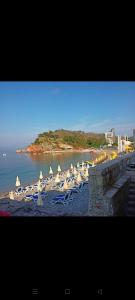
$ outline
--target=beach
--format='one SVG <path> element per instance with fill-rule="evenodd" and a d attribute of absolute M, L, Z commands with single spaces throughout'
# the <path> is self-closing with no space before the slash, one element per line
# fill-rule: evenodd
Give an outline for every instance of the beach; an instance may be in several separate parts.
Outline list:
<path fill-rule="evenodd" d="M 70 168 L 71 162 L 75 166 L 78 162 L 84 160 L 84 161 L 91 160 L 94 154 L 87 152 L 71 152 L 47 153 L 46 154 L 42 153 L 38 154 L 24 153 L 19 154 L 14 151 L 6 151 L 7 155 L 4 158 L 0 153 L 0 198 L 3 194 L 15 189 L 16 176 L 19 176 L 22 185 L 25 186 L 37 181 L 39 176 L 40 171 L 42 171 L 44 177 L 49 176 L 49 169 L 51 165 L 54 174 L 58 173 L 57 172 L 57 168 L 60 163 L 60 165 L 62 170 L 66 170 Z"/>
<path fill-rule="evenodd" d="M 78 193 L 73 195 L 73 201 L 68 203 L 65 205 L 52 203 L 52 199 L 61 192 L 55 191 L 49 191 L 47 196 L 45 200 L 43 200 L 43 206 L 35 206 L 33 202 L 33 201 L 28 202 L 12 200 L 7 199 L 7 198 L 0 200 L 0 210 L 6 210 L 6 211 L 11 213 L 12 216 L 82 216 L 86 216 L 88 212 L 88 202 L 89 192 L 87 187 L 83 192 Z"/>
<path fill-rule="evenodd" d="M 42 191 L 46 191 L 47 195 L 43 201 L 43 205 L 41 206 L 36 205 L 33 200 L 28 202 L 24 202 L 25 195 L 34 194 L 35 191 L 28 191 L 24 194 L 19 195 L 15 196 L 16 201 L 9 199 L 9 192 L 0 192 L 0 210 L 4 210 L 11 213 L 12 216 L 87 216 L 88 212 L 89 190 L 89 185 L 85 184 L 82 190 L 76 193 L 72 193 L 72 200 L 67 202 L 64 206 L 61 202 L 56 204 L 51 200 L 60 194 L 66 193 L 66 190 L 61 190 L 58 188 L 54 187 L 55 183 L 56 173 L 53 177 L 53 180 L 49 182 L 43 186 Z M 83 177 L 82 169 L 81 165 L 76 171 L 82 175 L 81 181 L 88 181 L 88 178 Z M 60 181 L 66 179 L 67 169 L 60 173 Z M 76 182 L 68 184 L 67 190 L 74 186 L 78 187 Z M 39 181 L 35 180 L 31 180 L 31 185 L 35 184 Z M 84 174 L 87 167 L 86 163 L 84 166 Z M 73 174 L 70 168 L 70 177 Z M 44 176 L 45 181 L 48 176 Z M 26 188 L 26 185 L 23 185 L 23 188 Z"/>

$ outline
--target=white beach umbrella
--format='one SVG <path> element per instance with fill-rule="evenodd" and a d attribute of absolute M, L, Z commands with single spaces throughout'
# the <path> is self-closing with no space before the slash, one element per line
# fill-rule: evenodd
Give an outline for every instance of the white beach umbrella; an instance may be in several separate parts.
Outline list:
<path fill-rule="evenodd" d="M 77 171 L 75 167 L 74 168 L 73 172 L 75 176 L 76 175 L 77 175 L 78 172 Z"/>
<path fill-rule="evenodd" d="M 68 189 L 67 181 L 65 179 L 63 187 L 64 189 Z"/>
<path fill-rule="evenodd" d="M 42 191 L 42 185 L 40 181 L 38 183 L 37 189 L 39 192 Z"/>
<path fill-rule="evenodd" d="M 84 165 L 84 161 L 82 159 L 82 168 Z"/>
<path fill-rule="evenodd" d="M 61 169 L 59 164 L 58 167 L 57 171 L 60 172 L 61 172 Z"/>
<path fill-rule="evenodd" d="M 53 174 L 53 171 L 50 165 L 49 175 L 50 173 L 50 175 Z"/>
<path fill-rule="evenodd" d="M 14 200 L 14 194 L 12 190 L 10 193 L 9 191 L 9 198 L 13 200 Z"/>
<path fill-rule="evenodd" d="M 87 168 L 84 174 L 84 176 L 88 177 L 89 175 L 88 169 Z"/>
<path fill-rule="evenodd" d="M 71 170 L 73 170 L 73 166 L 71 162 Z"/>
<path fill-rule="evenodd" d="M 59 183 L 60 181 L 59 174 L 57 174 L 55 178 L 55 183 Z"/>
<path fill-rule="evenodd" d="M 82 181 L 80 173 L 77 175 L 77 179 L 75 179 L 79 182 Z"/>
<path fill-rule="evenodd" d="M 79 161 L 77 164 L 77 168 L 81 167 L 80 166 Z"/>
<path fill-rule="evenodd" d="M 40 191 L 38 194 L 38 196 L 37 205 L 40 206 L 44 205 L 43 204 L 43 202 Z"/>
<path fill-rule="evenodd" d="M 16 187 L 19 187 L 20 185 L 20 181 L 18 175 L 16 178 Z"/>
<path fill-rule="evenodd" d="M 39 179 L 43 180 L 41 179 L 43 179 L 43 175 L 41 170 L 40 173 Z"/>
<path fill-rule="evenodd" d="M 70 177 L 70 173 L 68 169 L 66 176 L 68 179 Z"/>

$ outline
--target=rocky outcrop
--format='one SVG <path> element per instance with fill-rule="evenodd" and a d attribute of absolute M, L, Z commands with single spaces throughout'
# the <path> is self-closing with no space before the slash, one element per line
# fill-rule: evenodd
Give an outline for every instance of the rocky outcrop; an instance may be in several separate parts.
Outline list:
<path fill-rule="evenodd" d="M 64 150 L 62 151 L 66 150 L 70 150 L 71 149 L 72 151 L 73 147 L 67 144 L 65 144 L 59 143 L 61 144 L 57 145 L 58 146 L 52 149 L 53 148 L 49 145 L 37 145 L 33 144 L 24 149 L 18 149 L 17 148 L 16 153 L 26 153 L 24 152 L 31 153 L 41 153 L 50 151 L 50 153 L 53 149 L 53 151 Z"/>
<path fill-rule="evenodd" d="M 44 150 L 43 146 L 39 145 L 31 145 L 26 148 L 27 152 L 35 152 L 33 153 L 40 152 L 44 152 Z"/>

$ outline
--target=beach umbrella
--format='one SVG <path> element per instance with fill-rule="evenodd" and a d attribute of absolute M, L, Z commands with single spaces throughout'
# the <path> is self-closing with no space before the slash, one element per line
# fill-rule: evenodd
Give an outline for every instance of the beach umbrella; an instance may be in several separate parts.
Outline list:
<path fill-rule="evenodd" d="M 77 179 L 76 179 L 79 183 L 82 179 L 81 178 L 80 172 L 77 176 Z"/>
<path fill-rule="evenodd" d="M 75 167 L 74 167 L 73 171 L 74 175 L 77 175 L 78 172 L 77 171 Z"/>
<path fill-rule="evenodd" d="M 38 196 L 37 205 L 40 206 L 44 205 L 43 204 L 43 202 L 40 191 L 38 194 Z"/>
<path fill-rule="evenodd" d="M 84 161 L 82 159 L 82 168 L 84 165 Z"/>
<path fill-rule="evenodd" d="M 68 179 L 70 177 L 70 173 L 68 169 L 66 176 Z"/>
<path fill-rule="evenodd" d="M 88 169 L 87 168 L 84 174 L 84 176 L 88 177 L 89 175 Z"/>
<path fill-rule="evenodd" d="M 65 179 L 63 187 L 64 189 L 68 189 L 67 181 Z"/>
<path fill-rule="evenodd" d="M 39 192 L 42 191 L 42 185 L 40 181 L 39 180 L 37 189 Z"/>
<path fill-rule="evenodd" d="M 58 167 L 57 171 L 60 172 L 61 172 L 61 169 L 59 164 Z"/>
<path fill-rule="evenodd" d="M 81 167 L 80 166 L 79 161 L 77 164 L 77 168 Z"/>
<path fill-rule="evenodd" d="M 16 187 L 19 187 L 20 185 L 20 181 L 18 175 L 16 178 Z"/>
<path fill-rule="evenodd" d="M 9 194 L 9 198 L 13 200 L 14 200 L 14 194 L 12 190 Z"/>
<path fill-rule="evenodd" d="M 81 170 L 84 171 L 84 165 L 82 165 Z"/>
<path fill-rule="evenodd" d="M 71 162 L 71 170 L 73 170 L 73 166 Z"/>
<path fill-rule="evenodd" d="M 55 178 L 55 183 L 59 183 L 60 181 L 59 174 L 57 174 Z"/>
<path fill-rule="evenodd" d="M 40 173 L 39 179 L 43 180 L 41 179 L 43 179 L 43 175 L 41 170 Z"/>
<path fill-rule="evenodd" d="M 53 171 L 50 165 L 49 175 L 50 173 L 50 175 L 53 174 Z"/>

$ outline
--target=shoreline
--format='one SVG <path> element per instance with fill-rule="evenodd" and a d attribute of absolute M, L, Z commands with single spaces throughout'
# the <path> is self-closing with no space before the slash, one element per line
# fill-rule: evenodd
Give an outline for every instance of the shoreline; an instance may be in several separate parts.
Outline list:
<path fill-rule="evenodd" d="M 98 153 L 102 150 L 92 149 L 68 149 L 66 150 L 53 150 L 53 151 L 51 150 L 47 150 L 42 152 L 38 151 L 36 152 L 32 151 L 16 150 L 16 153 L 19 154 L 28 153 L 36 155 L 50 153 L 50 154 L 61 153 L 65 153 L 69 152 L 71 153 L 75 152 L 82 153 L 87 153 L 92 152 L 97 153 L 98 151 Z"/>
<path fill-rule="evenodd" d="M 87 149 L 82 149 L 84 150 L 67 150 L 63 151 L 63 150 L 53 152 L 56 153 L 71 152 L 80 152 L 85 153 L 85 152 L 89 153 L 89 152 L 93 153 L 98 154 L 102 152 L 102 150 L 98 150 L 92 149 L 91 150 Z M 0 200 L 7 197 L 9 198 L 9 192 L 11 191 L 3 191 L 5 192 L 0 192 Z M 36 183 L 37 181 L 37 179 L 33 180 L 32 180 L 30 184 L 30 182 L 26 182 L 28 183 L 24 185 L 24 187 L 28 185 L 31 185 Z M 36 153 L 37 155 L 40 154 L 44 154 L 42 153 Z M 49 151 L 49 152 L 47 151 L 47 153 L 53 153 Z M 62 171 L 64 172 L 68 171 L 66 170 Z M 50 175 L 46 176 L 45 177 L 45 178 L 49 176 Z M 30 153 L 29 151 L 28 153 Z M 22 152 L 21 153 L 22 155 Z"/>

